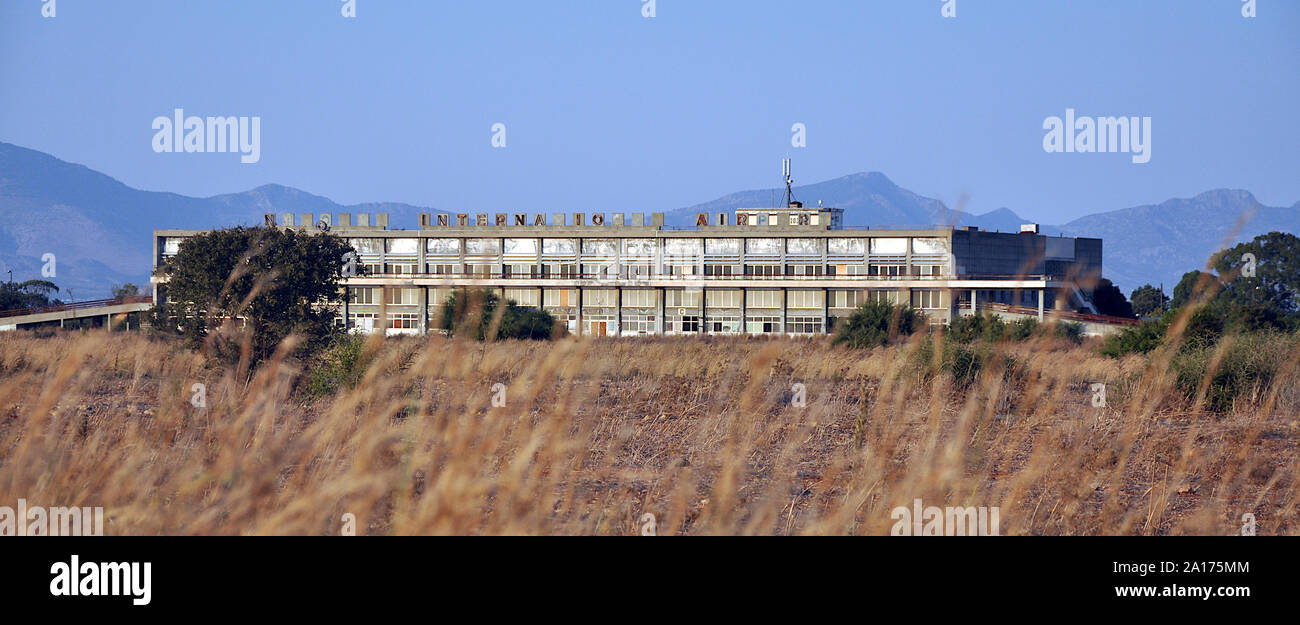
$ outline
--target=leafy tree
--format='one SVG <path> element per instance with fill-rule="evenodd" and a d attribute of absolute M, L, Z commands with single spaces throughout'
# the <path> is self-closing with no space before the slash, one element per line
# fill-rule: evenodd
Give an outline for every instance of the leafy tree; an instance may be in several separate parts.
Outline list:
<path fill-rule="evenodd" d="M 1008 337 L 1015 341 L 1026 341 L 1038 331 L 1039 323 L 1037 319 L 1028 317 L 1024 317 L 1011 322 L 1007 327 L 1007 333 Z"/>
<path fill-rule="evenodd" d="M 1145 317 L 1164 312 L 1167 308 L 1169 297 L 1156 287 L 1147 283 L 1132 292 L 1129 299 L 1134 313 L 1139 317 Z"/>
<path fill-rule="evenodd" d="M 498 297 L 493 291 L 485 289 L 461 289 L 451 293 L 442 306 L 440 314 L 440 327 L 450 335 L 468 336 L 481 341 L 487 339 L 492 330 L 493 323 L 497 324 L 493 339 L 511 339 L 550 340 L 555 324 L 553 316 L 544 311 L 520 307 L 513 301 L 508 301 L 502 308 Z"/>
<path fill-rule="evenodd" d="M 1102 278 L 1095 287 L 1093 295 L 1093 305 L 1101 315 L 1130 318 L 1134 316 L 1132 307 L 1121 291 L 1108 279 Z"/>
<path fill-rule="evenodd" d="M 1225 296 L 1239 306 L 1246 309 L 1269 309 L 1280 318 L 1300 313 L 1300 237 L 1290 233 L 1272 232 L 1220 252 L 1213 260 L 1213 265 L 1225 285 Z M 1253 272 L 1251 267 L 1250 256 L 1253 256 Z"/>
<path fill-rule="evenodd" d="M 1007 334 L 1007 324 L 998 317 L 988 314 L 977 314 L 979 315 L 962 316 L 952 320 L 948 325 L 948 337 L 958 342 L 967 343 L 982 339 L 988 341 L 997 341 Z"/>
<path fill-rule="evenodd" d="M 334 337 L 330 345 L 318 352 L 306 378 L 305 391 L 309 397 L 320 397 L 332 395 L 342 388 L 356 388 L 374 358 L 375 353 L 365 351 L 366 341 L 362 336 L 340 333 Z"/>
<path fill-rule="evenodd" d="M 59 299 L 51 299 L 50 295 L 56 293 L 60 290 L 54 283 L 44 280 L 29 280 L 21 283 L 13 282 L 0 283 L 0 310 L 11 310 L 63 304 Z"/>
<path fill-rule="evenodd" d="M 1170 308 L 1175 309 L 1180 308 L 1188 303 L 1198 294 L 1207 289 L 1218 289 L 1220 285 L 1216 276 L 1198 270 L 1194 270 L 1184 274 L 1173 290 Z"/>
<path fill-rule="evenodd" d="M 118 299 L 130 296 L 135 296 L 139 295 L 139 287 L 131 283 L 127 283 L 121 286 L 115 285 L 111 287 L 111 291 L 113 299 Z"/>
<path fill-rule="evenodd" d="M 1143 321 L 1140 325 L 1129 327 L 1107 337 L 1100 352 L 1106 355 L 1117 357 L 1132 353 L 1148 353 L 1156 349 L 1163 340 L 1170 320 L 1166 315 L 1159 320 L 1151 320 Z"/>
<path fill-rule="evenodd" d="M 156 272 L 167 279 L 164 303 L 153 311 L 154 326 L 182 334 L 193 347 L 206 343 L 212 330 L 228 320 L 240 320 L 250 347 L 250 360 L 253 364 L 267 358 L 290 333 L 301 337 L 298 354 L 309 353 L 325 345 L 336 331 L 333 321 L 338 304 L 344 255 L 354 251 L 346 241 L 328 233 L 310 234 L 287 229 L 241 227 L 204 233 L 185 240 L 176 254 Z M 224 351 L 228 346 L 222 340 L 216 344 L 219 356 Z"/>
<path fill-rule="evenodd" d="M 924 320 L 924 315 L 907 305 L 900 306 L 885 302 L 869 300 L 852 313 L 846 320 L 837 324 L 838 330 L 833 342 L 837 345 L 843 344 L 855 348 L 866 348 L 880 346 L 911 334 L 921 327 Z"/>

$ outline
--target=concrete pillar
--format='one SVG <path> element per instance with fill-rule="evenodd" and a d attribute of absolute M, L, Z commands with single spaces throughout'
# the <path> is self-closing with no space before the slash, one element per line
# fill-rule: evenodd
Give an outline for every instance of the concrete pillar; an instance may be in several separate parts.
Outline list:
<path fill-rule="evenodd" d="M 971 289 L 971 299 L 970 308 L 972 315 L 978 315 L 977 306 L 977 289 Z"/>
<path fill-rule="evenodd" d="M 832 292 L 828 289 L 823 289 L 823 333 L 830 334 L 830 323 L 829 319 L 830 299 L 829 293 Z"/>
<path fill-rule="evenodd" d="M 108 332 L 112 332 L 112 318 L 111 314 L 105 314 L 105 327 Z"/>
<path fill-rule="evenodd" d="M 666 296 L 666 289 L 660 288 L 656 290 L 657 298 L 657 308 L 655 332 L 658 336 L 665 334 Z"/>
<path fill-rule="evenodd" d="M 419 331 L 421 336 L 427 336 L 428 332 L 428 287 L 421 286 L 419 290 L 418 300 L 420 308 L 419 323 Z"/>
<path fill-rule="evenodd" d="M 747 317 L 747 295 L 750 289 L 742 288 L 741 290 L 740 307 L 740 325 L 739 332 L 742 336 L 748 334 Z"/>
<path fill-rule="evenodd" d="M 583 317 L 582 313 L 583 311 L 583 291 L 582 287 L 577 287 L 576 317 L 577 335 L 584 336 Z M 581 264 L 578 269 L 581 271 Z"/>
<path fill-rule="evenodd" d="M 699 313 L 699 326 L 698 333 L 707 334 L 707 318 L 706 314 L 707 298 L 707 289 L 701 288 L 700 290 Z"/>
<path fill-rule="evenodd" d="M 781 332 L 784 334 L 789 334 L 788 325 L 788 289 L 782 287 L 781 292 Z"/>
<path fill-rule="evenodd" d="M 1044 289 L 1039 289 L 1037 294 L 1038 298 L 1037 302 L 1038 314 L 1038 319 L 1040 322 L 1044 320 Z"/>

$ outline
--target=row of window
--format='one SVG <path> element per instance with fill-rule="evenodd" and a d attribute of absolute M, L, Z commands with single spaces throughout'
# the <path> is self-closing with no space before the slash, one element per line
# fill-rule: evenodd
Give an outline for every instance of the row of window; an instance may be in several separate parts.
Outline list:
<path fill-rule="evenodd" d="M 789 290 L 784 292 L 785 298 L 783 307 L 782 291 L 767 289 L 731 289 L 687 290 L 672 289 L 663 291 L 665 307 L 698 310 L 703 292 L 705 308 L 741 308 L 742 296 L 748 309 L 789 309 L 856 308 L 867 300 L 867 291 L 845 289 L 815 290 Z M 578 306 L 578 289 L 550 289 L 506 288 L 503 299 L 528 307 L 548 307 L 565 308 Z M 419 304 L 419 288 L 381 287 L 348 287 L 349 304 L 406 306 Z M 658 306 L 658 291 L 654 289 L 622 289 L 622 308 L 653 308 Z M 920 309 L 942 309 L 948 306 L 942 289 L 912 289 L 910 306 Z M 582 289 L 582 307 L 618 307 L 619 289 Z M 898 304 L 900 291 L 887 289 L 872 289 L 869 296 L 876 301 Z M 438 306 L 450 296 L 454 289 L 430 288 L 429 300 L 430 306 Z"/>
<path fill-rule="evenodd" d="M 819 316 L 796 315 L 787 317 L 783 326 L 781 317 L 768 315 L 746 315 L 744 321 L 744 332 L 751 334 L 818 334 L 824 331 L 826 320 Z M 584 315 L 583 324 L 584 333 L 591 336 L 604 336 L 618 333 L 623 335 L 642 334 L 655 334 L 658 330 L 658 316 L 651 314 L 632 314 L 623 316 L 620 329 L 618 320 L 613 315 Z M 664 320 L 664 331 L 668 333 L 697 333 L 704 329 L 711 333 L 738 333 L 742 324 L 739 315 L 714 315 L 703 320 L 697 315 L 667 315 Z M 377 314 L 361 312 L 348 314 L 349 327 L 365 331 L 373 331 L 380 328 L 403 331 L 412 331 L 420 329 L 418 315 L 413 313 L 389 313 L 386 320 L 381 320 Z M 576 330 L 576 322 L 565 316 L 558 316 L 557 320 L 570 326 L 571 331 Z M 334 323 L 342 327 L 343 317 L 336 317 Z"/>
<path fill-rule="evenodd" d="M 831 255 L 904 255 L 908 253 L 908 237 L 851 238 L 834 237 L 830 238 L 674 238 L 662 239 L 662 253 L 669 256 L 738 255 L 742 253 L 762 255 L 778 255 L 782 253 L 801 255 L 819 255 L 824 250 Z M 582 255 L 653 258 L 661 245 L 661 239 L 580 239 L 576 239 L 499 238 L 424 238 L 426 252 L 435 255 L 500 256 L 577 255 L 580 247 Z M 355 238 L 348 241 L 359 254 L 415 255 L 419 252 L 419 238 Z M 949 253 L 948 240 L 936 237 L 916 237 L 910 239 L 912 253 L 920 255 L 943 255 Z M 174 253 L 167 245 L 174 239 L 168 239 L 163 253 Z"/>
<path fill-rule="evenodd" d="M 634 279 L 654 276 L 652 264 L 571 264 L 567 263 L 529 264 L 507 264 L 503 265 L 484 263 L 448 264 L 429 263 L 426 273 L 430 275 L 463 276 L 484 279 L 501 278 L 555 278 L 564 279 L 586 277 Z M 705 263 L 702 276 L 908 276 L 907 265 L 894 263 L 865 265 L 857 264 L 811 265 L 805 264 L 771 265 L 730 265 Z M 418 263 L 387 263 L 382 265 L 376 264 L 363 264 L 364 275 L 412 275 L 417 273 Z M 697 264 L 666 264 L 660 275 L 685 276 L 701 275 Z M 943 265 L 927 265 L 913 264 L 910 276 L 940 276 L 943 272 Z"/>

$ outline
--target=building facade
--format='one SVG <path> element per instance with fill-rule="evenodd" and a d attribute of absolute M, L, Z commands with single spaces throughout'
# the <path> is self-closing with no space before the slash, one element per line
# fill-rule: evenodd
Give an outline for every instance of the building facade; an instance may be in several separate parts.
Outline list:
<path fill-rule="evenodd" d="M 788 335 L 824 334 L 868 299 L 911 305 L 939 324 L 988 304 L 1043 310 L 1091 310 L 1091 291 L 1087 289 L 1101 274 L 1102 242 L 1098 239 L 1042 236 L 1028 226 L 1022 234 L 951 228 L 888 230 L 844 227 L 842 209 L 805 208 L 795 202 L 783 209 L 740 209 L 734 213 L 698 214 L 694 229 L 664 227 L 663 213 L 654 213 L 647 224 L 642 214 L 583 214 L 423 214 L 418 230 L 389 230 L 387 215 L 315 215 L 265 215 L 267 226 L 328 231 L 350 241 L 358 256 L 342 261 L 345 287 L 337 323 L 360 332 L 424 334 L 437 327 L 441 305 L 456 288 L 487 288 L 522 306 L 547 310 L 573 334 L 599 336 L 715 334 Z M 198 231 L 155 230 L 155 267 L 177 252 L 184 239 Z M 155 298 L 165 297 L 165 283 L 155 284 Z"/>

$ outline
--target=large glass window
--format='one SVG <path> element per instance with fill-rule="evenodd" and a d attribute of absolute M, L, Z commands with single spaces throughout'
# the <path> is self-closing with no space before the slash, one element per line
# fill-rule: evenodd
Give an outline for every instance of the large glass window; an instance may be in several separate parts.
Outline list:
<path fill-rule="evenodd" d="M 582 301 L 584 307 L 613 307 L 617 305 L 617 291 L 614 289 L 584 289 L 582 292 Z"/>
<path fill-rule="evenodd" d="M 414 313 L 398 313 L 394 312 L 388 314 L 389 320 L 389 329 L 401 329 L 405 330 L 418 329 L 419 325 L 419 321 L 418 314 Z"/>
<path fill-rule="evenodd" d="M 419 303 L 419 288 L 388 288 L 388 299 L 387 303 L 390 305 L 415 305 Z"/>
<path fill-rule="evenodd" d="M 533 307 L 538 306 L 540 297 L 538 289 L 504 289 L 504 299 L 507 301 L 514 301 L 518 306 Z"/>
<path fill-rule="evenodd" d="M 612 239 L 584 239 L 582 242 L 582 250 L 584 255 L 601 256 L 617 256 L 618 252 L 618 248 L 617 241 Z"/>
<path fill-rule="evenodd" d="M 819 309 L 823 307 L 824 303 L 824 292 L 819 290 L 790 290 L 787 295 L 789 308 L 806 308 Z"/>
<path fill-rule="evenodd" d="M 829 292 L 830 302 L 830 307 L 835 308 L 856 308 L 866 301 L 863 295 L 863 291 L 857 290 L 833 290 Z"/>
<path fill-rule="evenodd" d="M 701 239 L 666 239 L 664 243 L 664 254 L 665 258 L 695 258 L 702 254 L 703 247 Z"/>
<path fill-rule="evenodd" d="M 870 253 L 878 255 L 905 255 L 907 252 L 907 239 L 903 238 L 872 238 L 870 241 Z"/>
<path fill-rule="evenodd" d="M 707 239 L 705 243 L 705 249 L 707 254 L 724 255 L 738 255 L 741 251 L 741 239 Z"/>
<path fill-rule="evenodd" d="M 820 317 L 800 316 L 792 316 L 788 318 L 786 331 L 789 333 L 800 334 L 816 334 L 822 332 L 822 320 Z"/>
<path fill-rule="evenodd" d="M 376 255 L 383 253 L 383 239 L 378 239 L 371 238 L 367 239 L 350 239 L 349 243 L 359 254 Z"/>
<path fill-rule="evenodd" d="M 739 308 L 741 305 L 741 290 L 710 290 L 706 292 L 706 307 L 711 308 Z"/>
<path fill-rule="evenodd" d="M 942 296 L 942 291 L 936 290 L 917 289 L 912 291 L 912 307 L 920 309 L 943 309 Z"/>
<path fill-rule="evenodd" d="M 897 290 L 887 289 L 874 289 L 870 291 L 870 297 L 872 301 L 884 303 L 897 304 L 899 303 L 899 293 Z"/>
<path fill-rule="evenodd" d="M 751 238 L 746 240 L 746 254 L 769 255 L 779 255 L 781 252 L 781 239 L 769 239 Z"/>
<path fill-rule="evenodd" d="M 374 293 L 379 289 L 375 287 L 349 287 L 349 303 L 363 305 L 376 304 L 378 301 Z"/>
<path fill-rule="evenodd" d="M 811 238 L 793 238 L 787 240 L 787 253 L 799 255 L 816 255 L 820 254 L 820 248 L 819 239 Z"/>
<path fill-rule="evenodd" d="M 625 239 L 623 242 L 623 256 L 631 258 L 653 258 L 656 250 L 656 240 L 652 239 Z"/>
<path fill-rule="evenodd" d="M 828 253 L 836 255 L 860 255 L 865 253 L 865 243 L 863 239 L 857 238 L 830 238 L 828 241 Z"/>
<path fill-rule="evenodd" d="M 460 251 L 461 243 L 460 239 L 450 238 L 439 238 L 437 239 L 428 239 L 426 243 L 426 249 L 428 253 L 438 255 L 458 255 Z"/>
<path fill-rule="evenodd" d="M 746 304 L 748 308 L 769 308 L 774 309 L 782 307 L 781 291 L 777 290 L 748 290 L 746 293 Z"/>
<path fill-rule="evenodd" d="M 778 316 L 746 315 L 746 331 L 752 334 L 777 333 L 781 333 L 781 318 Z"/>
<path fill-rule="evenodd" d="M 399 239 L 386 239 L 387 252 L 393 254 L 401 254 L 414 255 L 418 253 L 418 240 L 413 238 L 403 238 Z"/>
<path fill-rule="evenodd" d="M 647 308 L 657 306 L 656 292 L 651 289 L 626 289 L 622 290 L 623 298 L 622 306 L 627 307 Z"/>
<path fill-rule="evenodd" d="M 913 253 L 920 255 L 946 255 L 948 252 L 947 240 L 940 238 L 928 238 L 918 237 L 913 239 Z"/>
<path fill-rule="evenodd" d="M 572 307 L 577 305 L 577 289 L 545 289 L 543 292 L 543 305 L 547 307 Z"/>
<path fill-rule="evenodd" d="M 466 255 L 483 256 L 495 256 L 501 254 L 501 244 L 500 239 L 491 238 L 493 239 L 467 239 L 465 242 Z"/>
<path fill-rule="evenodd" d="M 576 255 L 577 251 L 577 243 L 576 239 L 543 239 L 542 248 L 543 254 L 552 255 Z"/>
<path fill-rule="evenodd" d="M 670 289 L 665 291 L 665 306 L 675 308 L 699 308 L 701 300 L 701 291 L 693 290 Z"/>
<path fill-rule="evenodd" d="M 504 240 L 504 252 L 506 255 L 519 256 L 535 256 L 538 252 L 538 239 L 521 239 L 509 238 Z"/>

